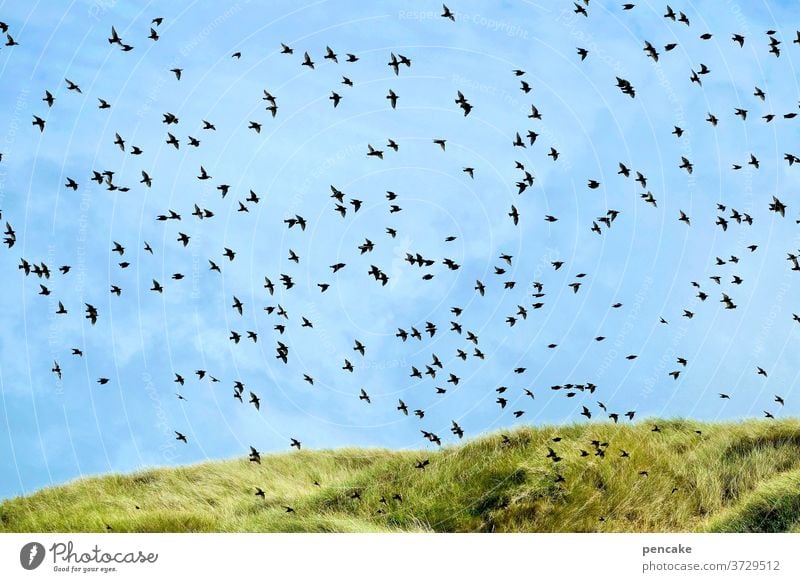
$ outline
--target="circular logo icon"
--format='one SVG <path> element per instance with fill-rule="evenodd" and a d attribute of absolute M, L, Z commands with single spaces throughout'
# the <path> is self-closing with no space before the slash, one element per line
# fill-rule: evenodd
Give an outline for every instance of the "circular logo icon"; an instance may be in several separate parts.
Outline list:
<path fill-rule="evenodd" d="M 33 570 L 39 567 L 42 563 L 46 554 L 44 546 L 37 542 L 31 542 L 24 545 L 20 552 L 20 562 L 23 568 L 27 570 Z"/>

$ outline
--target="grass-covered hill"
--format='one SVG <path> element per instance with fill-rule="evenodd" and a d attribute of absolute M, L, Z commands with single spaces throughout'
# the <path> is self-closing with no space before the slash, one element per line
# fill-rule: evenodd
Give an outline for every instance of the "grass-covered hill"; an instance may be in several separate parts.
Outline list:
<path fill-rule="evenodd" d="M 13 532 L 212 532 L 371 532 L 394 531 L 483 532 L 660 532 L 683 531 L 745 532 L 800 531 L 800 420 L 705 423 L 686 421 L 648 421 L 630 425 L 594 423 L 554 427 L 523 428 L 487 436 L 436 451 L 340 450 L 304 451 L 262 456 L 260 465 L 244 459 L 84 479 L 0 504 L 0 531 Z M 423 470 L 415 466 L 425 458 L 430 462 Z"/>

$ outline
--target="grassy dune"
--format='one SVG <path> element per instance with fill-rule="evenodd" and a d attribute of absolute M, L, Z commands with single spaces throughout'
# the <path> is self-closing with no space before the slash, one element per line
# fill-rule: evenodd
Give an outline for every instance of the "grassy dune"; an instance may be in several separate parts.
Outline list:
<path fill-rule="evenodd" d="M 521 428 L 508 432 L 508 444 L 497 433 L 436 451 L 340 450 L 305 451 L 263 456 L 261 466 L 243 459 L 85 479 L 0 503 L 0 532 L 93 532 L 111 530 L 117 532 L 376 532 L 388 531 L 529 532 L 632 532 L 712 531 L 717 532 L 800 531 L 800 420 L 731 423 L 703 423 L 688 421 L 650 421 L 629 425 L 594 423 L 554 427 Z M 604 458 L 594 455 L 593 439 L 608 443 Z M 428 458 L 431 463 L 423 470 L 414 468 L 417 460 Z M 548 447 L 552 447 L 562 460 L 547 459 Z M 263 499 L 254 495 L 257 486 L 266 492 Z M 398 492 L 403 501 L 391 499 Z M 555 483 L 558 473 L 565 482 Z M 581 448 L 590 454 L 581 458 Z"/>

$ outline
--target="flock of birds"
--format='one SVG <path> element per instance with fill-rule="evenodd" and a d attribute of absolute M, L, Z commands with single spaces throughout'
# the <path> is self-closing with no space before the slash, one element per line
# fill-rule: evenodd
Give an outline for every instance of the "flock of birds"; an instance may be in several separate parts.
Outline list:
<path fill-rule="evenodd" d="M 275 358 L 284 365 L 292 365 L 292 346 L 282 338 L 290 326 L 313 328 L 315 323 L 305 315 L 289 316 L 289 309 L 274 300 L 276 292 L 289 298 L 300 268 L 301 257 L 290 249 L 287 273 L 265 273 L 263 283 L 267 306 L 250 306 L 234 295 L 230 299 L 230 308 L 236 317 L 251 309 L 262 309 L 273 321 Z M 734 291 L 721 291 L 724 282 L 736 287 L 744 281 L 734 270 L 759 248 L 753 243 L 727 258 L 716 257 L 717 272 L 706 281 L 690 282 L 697 302 L 672 316 L 693 319 L 696 309 L 706 308 L 706 302 L 719 301 L 728 311 L 737 309 Z M 487 357 L 477 334 L 463 323 L 464 307 L 453 306 L 440 322 L 411 323 L 396 330 L 396 342 L 422 342 L 440 333 L 450 333 L 464 339 L 452 362 Z M 456 364 L 447 366 L 435 352 L 410 367 L 409 378 L 433 380 L 438 395 L 458 387 L 461 380 Z M 154 186 L 153 170 L 143 168 L 138 185 L 117 182 L 115 169 L 90 169 L 85 176 L 67 177 L 64 187 L 77 193 L 84 177 L 110 192 L 121 193 Z M 164 210 L 153 219 L 175 227 L 174 243 L 183 249 L 194 243 L 187 220 L 206 221 L 215 219 L 215 212 L 194 203 L 193 208 Z M 18 267 L 25 277 L 36 277 L 39 296 L 58 295 L 57 271 L 62 278 L 69 277 L 71 265 L 50 266 L 40 258 L 22 257 Z M 330 263 L 330 279 L 317 282 L 319 292 L 325 294 L 343 274 L 375 280 L 376 292 L 391 280 L 386 268 L 372 263 L 365 272 L 353 272 L 354 257 L 342 256 Z M 505 316 L 505 323 L 510 329 L 533 317 L 533 313 L 546 307 L 547 285 L 539 280 L 520 283 L 531 290 L 531 302 L 518 305 L 516 311 Z M 166 111 L 161 118 L 165 143 L 176 149 L 202 147 L 202 134 L 187 135 L 178 116 Z M 494 268 L 494 280 L 474 281 L 474 293 L 483 298 L 496 285 L 508 291 L 518 285 L 506 275 L 514 263 L 513 255 L 501 253 Z M 434 278 L 433 267 L 440 263 L 452 272 L 461 268 L 453 259 L 416 252 L 405 255 L 405 261 L 424 281 Z M 755 216 L 718 202 L 715 227 L 725 230 L 752 226 L 763 214 L 754 212 Z M 513 407 L 513 417 L 520 418 L 527 412 L 523 404 L 536 398 L 532 389 L 523 387 L 520 399 L 511 395 L 509 386 L 497 387 L 495 404 L 500 408 Z M 510 148 L 535 148 L 539 143 L 535 124 L 545 117 L 533 102 L 528 117 L 533 129 L 520 129 L 509 141 Z M 359 212 L 364 202 L 330 185 L 330 209 L 345 219 Z M 598 399 L 590 406 L 583 405 L 580 414 L 587 419 L 634 420 L 636 410 L 611 410 Z M 616 173 L 639 184 L 643 203 L 658 207 L 657 195 L 648 189 L 648 177 L 620 161 Z M 104 315 L 96 303 L 68 306 L 58 299 L 55 314 L 67 317 L 79 312 L 94 326 Z M 47 137 L 47 117 L 58 114 L 58 103 L 52 90 L 43 90 L 43 111 L 33 116 L 32 127 Z M 352 356 L 340 361 L 342 374 L 353 374 L 369 348 L 360 338 L 352 338 Z M 594 397 L 597 385 L 590 381 L 550 386 L 568 399 L 582 393 Z M 303 54 L 297 66 L 315 70 L 320 60 L 302 49 L 281 43 L 280 58 L 297 59 L 295 52 Z M 218 274 L 237 258 L 237 250 L 223 247 L 216 255 L 207 257 L 208 270 Z M 585 227 L 602 237 L 623 214 L 611 208 Z M 235 379 L 231 398 L 260 410 L 261 396 Z M 364 144 L 364 160 L 380 160 L 403 145 L 389 138 L 385 145 Z M 516 160 L 516 190 L 521 197 L 535 182 L 534 170 Z M 335 109 L 358 84 L 343 74 L 340 89 L 332 90 L 329 99 Z M 660 48 L 645 40 L 642 58 L 663 59 L 679 45 L 675 41 Z M 411 57 L 391 52 L 386 66 L 397 76 L 413 66 Z M 251 189 L 236 200 L 236 210 L 244 215 L 261 202 L 261 196 Z M 523 69 L 509 70 L 509 77 L 527 100 L 533 89 Z M 580 457 L 605 458 L 611 444 L 595 440 L 579 452 Z M 310 222 L 303 215 L 286 216 L 282 223 L 297 236 L 302 236 Z M 398 414 L 424 421 L 426 411 L 399 399 L 394 406 Z M 359 54 L 347 53 L 341 56 L 328 46 L 321 61 L 335 64 L 359 61 Z M 225 332 L 232 343 L 260 341 L 257 331 L 231 329 Z M 148 291 L 162 295 L 186 276 L 175 271 L 169 283 L 153 279 Z M 702 62 L 686 76 L 689 83 L 700 85 L 714 73 Z M 261 98 L 272 119 L 280 115 L 279 97 L 265 89 Z M 130 156 L 142 155 L 142 150 L 117 133 L 112 145 Z M 125 53 L 136 49 L 112 27 L 107 42 Z M 768 30 L 766 49 L 778 59 L 784 47 L 775 30 Z M 18 240 L 11 218 L 6 218 L 3 242 L 12 253 Z M 566 480 L 557 468 L 565 452 L 548 447 L 547 456 L 555 465 L 554 480 L 562 485 Z M 785 217 L 788 205 L 775 195 L 761 210 Z M 454 105 L 468 118 L 474 107 L 461 90 L 452 96 Z M 386 219 L 403 210 L 399 194 L 387 192 Z M 114 240 L 111 251 L 119 256 L 118 269 L 130 268 L 126 245 Z M 689 16 L 668 6 L 663 18 L 691 28 Z M 79 82 L 65 78 L 66 99 L 85 99 Z M 630 80 L 616 77 L 616 85 L 622 93 L 635 100 L 638 91 Z M 351 251 L 357 257 L 370 254 L 381 241 L 365 238 L 363 243 Z M 443 5 L 441 26 L 458 26 L 458 13 Z M 154 18 L 144 42 L 158 42 L 163 18 Z M 763 415 L 772 419 L 786 401 L 776 393 Z M 767 123 L 796 118 L 797 110 L 778 115 L 767 112 L 760 117 Z M 6 35 L 6 47 L 25 47 L 13 37 L 10 25 L 0 22 L 0 31 Z M 525 218 L 516 204 L 507 209 L 508 220 L 517 228 Z M 678 357 L 669 375 L 677 381 L 688 364 L 687 357 Z M 587 274 L 578 272 L 567 284 L 574 294 L 580 293 Z M 420 428 L 422 439 L 441 446 L 443 437 L 432 429 Z M 589 18 L 592 11 L 589 0 L 574 3 L 574 14 Z M 214 183 L 221 199 L 239 194 L 227 183 Z M 175 372 L 176 397 L 184 401 L 185 376 Z M 754 152 L 747 161 L 732 166 L 734 172 L 747 165 L 757 170 L 761 162 Z M 455 419 L 445 428 L 460 440 L 466 431 Z M 206 369 L 195 370 L 198 381 L 222 382 Z M 792 271 L 800 271 L 800 250 L 787 255 Z M 730 41 L 738 48 L 755 41 L 735 32 Z M 352 395 L 369 407 L 373 399 L 364 387 Z M 674 163 L 689 174 L 695 170 L 692 160 L 682 157 Z M 749 110 L 737 108 L 730 115 L 748 123 L 753 116 Z M 401 97 L 391 88 L 386 95 L 388 107 L 395 109 Z M 60 379 L 67 373 L 59 360 L 52 362 L 51 372 Z M 431 146 L 447 152 L 447 138 L 431 137 Z M 92 99 L 100 110 L 114 107 L 111 102 L 99 96 Z M 298 380 L 314 385 L 315 379 L 309 371 L 298 371 Z M 202 165 L 195 178 L 202 182 L 215 180 Z M 695 224 L 683 209 L 675 219 L 689 227 Z M 215 123 L 203 119 L 201 133 L 217 132 Z M 185 430 L 176 428 L 174 438 L 185 444 L 190 443 Z M 723 111 L 706 117 L 712 128 L 722 121 Z M 261 453 L 251 445 L 248 459 L 260 465 Z M 418 458 L 414 468 L 424 472 L 431 462 L 428 458 Z M 561 152 L 548 145 L 546 155 L 557 164 Z M 783 159 L 790 166 L 800 162 L 798 155 L 786 152 Z M 576 46 L 579 60 L 591 60 L 591 51 Z M 467 180 L 480 170 L 477 164 L 462 169 Z M 250 120 L 248 129 L 259 134 L 264 123 Z M 385 227 L 385 236 L 391 239 L 399 235 L 389 222 Z M 144 241 L 144 252 L 154 256 L 161 250 Z M 124 289 L 113 283 L 107 292 L 119 298 Z M 765 91 L 755 86 L 753 96 L 760 102 L 765 102 Z M 298 450 L 303 446 L 299 437 L 291 437 L 289 446 Z M 680 126 L 663 130 L 680 138 L 684 131 Z M 553 260 L 550 265 L 555 272 L 566 266 L 563 260 Z M 587 178 L 587 188 L 596 189 L 602 185 L 597 179 Z M 176 84 L 181 82 L 183 69 L 172 68 Z M 74 347 L 70 356 L 84 357 L 83 347 Z M 759 366 L 752 373 L 767 377 L 768 371 Z M 512 372 L 523 377 L 527 368 L 517 367 Z M 624 12 L 635 10 L 635 3 L 621 6 Z M 631 459 L 627 451 L 615 453 L 623 460 Z M 546 214 L 544 221 L 557 222 L 559 217 Z M 106 385 L 110 378 L 100 376 L 96 383 Z M 233 60 L 243 59 L 242 51 L 231 54 Z M 731 399 L 733 394 L 719 392 L 720 399 Z M 394 493 L 391 500 L 402 502 L 402 494 Z M 713 37 L 709 32 L 699 35 L 704 41 Z M 639 475 L 648 476 L 648 468 L 639 468 Z M 263 498 L 266 492 L 259 487 L 255 494 Z M 660 318 L 659 324 L 667 325 L 669 316 Z M 663 429 L 655 424 L 651 429 L 656 434 Z M 453 242 L 457 237 L 448 235 L 444 242 Z M 592 341 L 601 342 L 607 338 L 598 335 Z M 635 360 L 638 354 L 628 354 L 626 360 Z M 800 31 L 792 43 L 800 45 Z M 623 303 L 614 303 L 611 308 L 622 309 Z M 501 442 L 511 444 L 509 437 L 504 435 Z M 800 315 L 793 314 L 793 319 L 800 324 Z M 354 491 L 353 499 L 360 499 L 360 492 Z M 555 435 L 553 447 L 562 439 Z"/>

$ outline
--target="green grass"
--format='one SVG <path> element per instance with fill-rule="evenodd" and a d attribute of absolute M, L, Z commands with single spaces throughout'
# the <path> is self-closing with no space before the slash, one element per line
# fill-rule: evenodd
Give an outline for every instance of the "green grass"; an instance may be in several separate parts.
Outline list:
<path fill-rule="evenodd" d="M 114 532 L 379 532 L 391 531 L 498 532 L 755 532 L 800 531 L 800 420 L 705 423 L 681 420 L 649 421 L 630 425 L 598 423 L 522 428 L 507 432 L 510 442 L 504 445 L 498 433 L 435 451 L 398 451 L 363 449 L 305 451 L 263 456 L 261 466 L 243 459 L 85 479 L 0 503 L 0 532 L 98 532 L 110 526 Z M 609 443 L 605 458 L 595 457 L 591 439 Z M 425 471 L 414 468 L 417 459 L 431 460 Z M 549 446 L 562 458 L 557 463 L 546 457 Z M 266 491 L 265 500 L 254 495 L 256 486 Z M 402 496 L 402 502 L 390 499 L 395 492 Z M 557 474 L 564 476 L 565 483 L 556 483 Z M 655 422 L 662 432 L 650 431 Z M 581 458 L 580 448 L 591 454 Z M 623 459 L 621 448 L 631 455 Z M 296 510 L 287 514 L 284 505 Z M 351 498 L 358 491 L 362 499 Z"/>

